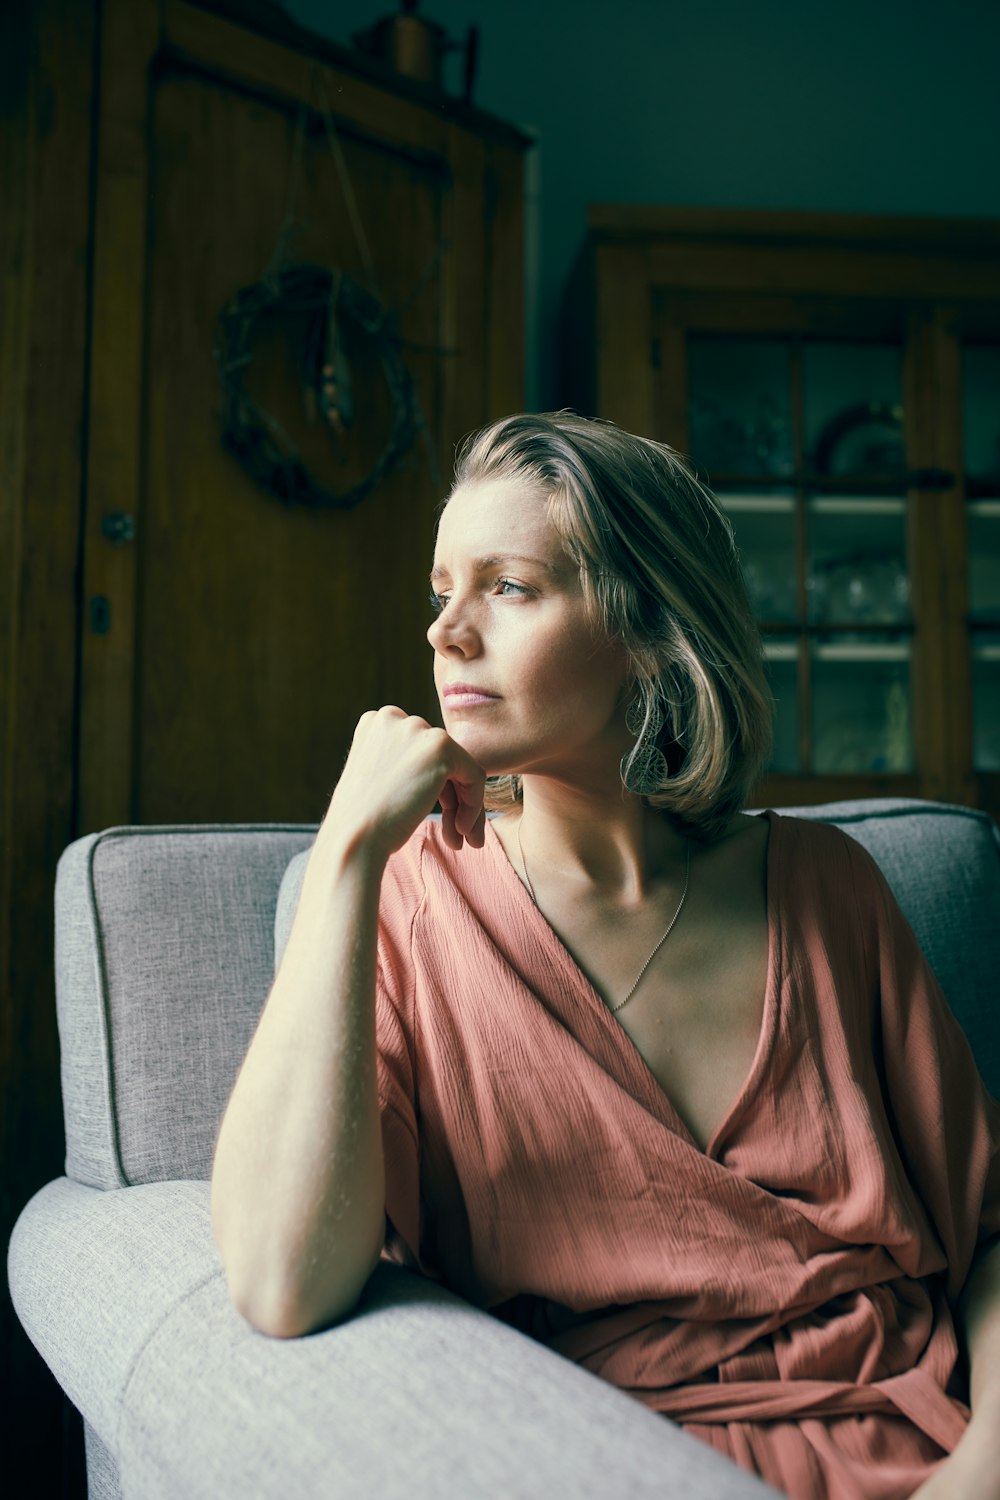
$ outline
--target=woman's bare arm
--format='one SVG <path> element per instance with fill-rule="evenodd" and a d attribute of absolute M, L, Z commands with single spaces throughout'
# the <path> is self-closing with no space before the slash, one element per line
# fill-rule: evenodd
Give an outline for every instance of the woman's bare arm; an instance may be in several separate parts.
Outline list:
<path fill-rule="evenodd" d="M 311 854 L 286 951 L 221 1125 L 212 1176 L 213 1226 L 235 1305 L 258 1330 L 281 1337 L 295 1336 L 334 1321 L 353 1308 L 378 1259 L 384 1237 L 384 1168 L 376 1087 L 375 1002 L 376 923 L 381 870 L 366 847 L 345 848 L 324 823 Z"/>
<path fill-rule="evenodd" d="M 483 773 L 444 733 L 394 707 L 362 716 L 348 761 L 312 850 L 288 944 L 221 1124 L 212 1172 L 212 1222 L 234 1304 L 256 1328 L 277 1337 L 293 1337 L 327 1325 L 352 1311 L 379 1258 L 384 1236 L 384 1169 L 376 1075 L 375 976 L 379 892 L 385 865 L 441 796 L 447 840 L 455 847 L 484 842 Z"/>

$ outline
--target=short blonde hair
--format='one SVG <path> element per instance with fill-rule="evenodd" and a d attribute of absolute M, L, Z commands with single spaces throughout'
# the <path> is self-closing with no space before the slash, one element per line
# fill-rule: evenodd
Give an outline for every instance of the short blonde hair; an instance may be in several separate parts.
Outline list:
<path fill-rule="evenodd" d="M 680 829 L 707 841 L 719 836 L 743 805 L 771 750 L 773 705 L 764 673 L 761 639 L 744 585 L 731 525 L 711 492 L 698 481 L 681 455 L 666 445 L 628 433 L 611 422 L 564 412 L 508 416 L 467 437 L 458 454 L 452 491 L 480 481 L 505 477 L 534 488 L 544 498 L 567 553 L 577 565 L 586 600 L 596 629 L 625 646 L 643 725 L 664 724 L 655 741 L 665 756 L 668 775 L 647 799 L 670 815 Z M 519 776 L 497 776 L 487 782 L 487 807 L 497 810 L 521 799 Z"/>

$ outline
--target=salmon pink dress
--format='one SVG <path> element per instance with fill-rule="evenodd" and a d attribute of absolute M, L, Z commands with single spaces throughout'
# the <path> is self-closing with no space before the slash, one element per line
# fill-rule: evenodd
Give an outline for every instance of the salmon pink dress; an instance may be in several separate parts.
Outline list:
<path fill-rule="evenodd" d="M 427 821 L 388 863 L 380 903 L 376 1010 L 379 1092 L 386 1170 L 386 1258 L 416 1268 L 625 1391 L 798 1500 L 904 1500 L 954 1446 L 969 1420 L 952 1312 L 978 1243 L 1000 1232 L 1000 1110 L 980 1081 L 971 1051 L 874 860 L 839 828 L 768 813 L 767 885 L 769 964 L 761 1034 L 745 1084 L 705 1150 L 699 1147 L 625 1031 L 531 900 L 490 826 L 483 850 L 450 851 L 437 824 Z"/>

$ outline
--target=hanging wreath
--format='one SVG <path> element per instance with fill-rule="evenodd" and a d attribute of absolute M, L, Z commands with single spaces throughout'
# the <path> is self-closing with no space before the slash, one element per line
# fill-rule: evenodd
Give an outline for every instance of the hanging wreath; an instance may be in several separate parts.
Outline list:
<path fill-rule="evenodd" d="M 314 265 L 289 265 L 270 271 L 263 280 L 239 290 L 218 317 L 214 351 L 223 391 L 223 443 L 258 485 L 288 506 L 298 504 L 313 508 L 351 509 L 360 503 L 398 466 L 424 425 L 411 377 L 401 357 L 401 343 L 389 315 L 373 294 L 341 272 Z M 305 390 L 314 394 L 321 415 L 335 437 L 343 438 L 352 425 L 354 400 L 347 340 L 347 332 L 368 342 L 381 364 L 393 408 L 389 438 L 370 472 L 358 483 L 342 493 L 335 493 L 312 477 L 286 430 L 246 391 L 245 378 L 253 358 L 254 335 L 258 321 L 264 314 L 286 318 L 305 313 L 307 318 L 300 376 Z"/>

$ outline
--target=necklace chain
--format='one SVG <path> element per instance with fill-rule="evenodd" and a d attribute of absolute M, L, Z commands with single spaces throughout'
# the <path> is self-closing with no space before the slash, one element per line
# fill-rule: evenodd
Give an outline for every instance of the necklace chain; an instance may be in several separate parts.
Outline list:
<path fill-rule="evenodd" d="M 691 840 L 687 840 L 686 868 L 684 885 L 679 902 L 667 927 L 643 965 L 626 996 L 618 1005 L 609 1007 L 612 1014 L 623 1008 L 631 998 L 652 961 L 669 936 L 679 917 L 687 896 L 690 881 L 691 861 Z M 515 829 L 518 851 L 524 875 L 533 904 L 538 908 L 538 904 L 523 852 L 520 830 L 521 819 L 519 816 Z"/>

